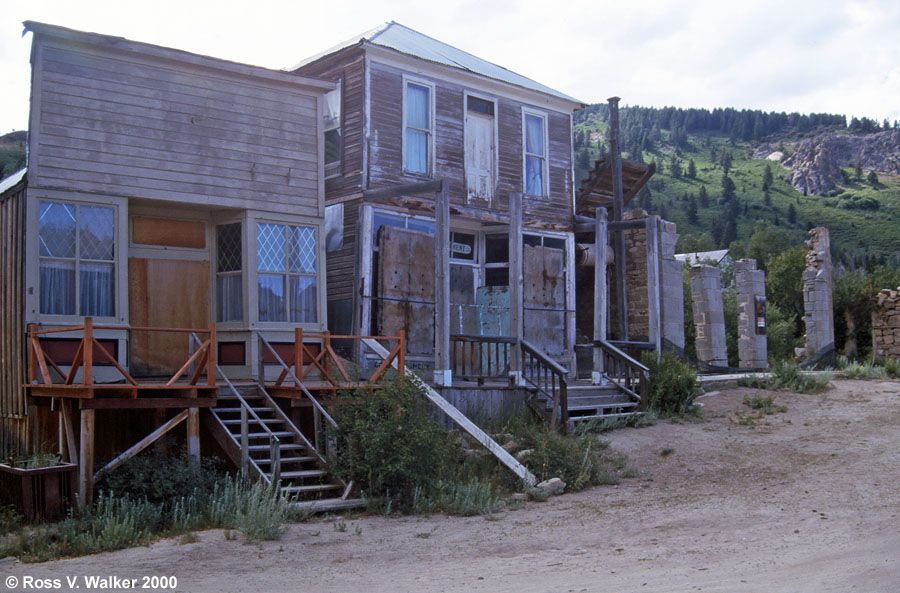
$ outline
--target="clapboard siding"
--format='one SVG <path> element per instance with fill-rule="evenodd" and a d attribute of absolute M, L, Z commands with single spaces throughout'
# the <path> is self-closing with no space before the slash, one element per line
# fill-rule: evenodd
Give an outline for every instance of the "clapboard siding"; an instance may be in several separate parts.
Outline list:
<path fill-rule="evenodd" d="M 354 49 L 300 68 L 294 71 L 297 74 L 316 77 L 333 82 L 340 81 L 342 86 L 342 115 L 341 129 L 343 144 L 341 174 L 325 179 L 326 199 L 344 196 L 361 190 L 364 182 L 364 125 L 365 79 L 365 55 L 360 49 Z"/>
<path fill-rule="evenodd" d="M 342 249 L 327 253 L 327 260 L 326 265 L 327 273 L 328 301 L 352 300 L 356 275 L 356 247 L 361 200 L 353 200 L 344 203 L 344 232 Z"/>
<path fill-rule="evenodd" d="M 3 280 L 0 290 L 0 389 L 0 454 L 4 459 L 24 452 L 27 445 L 26 399 L 23 385 L 27 382 L 25 374 L 25 329 L 22 315 L 24 292 L 24 221 L 25 185 L 24 180 L 0 196 L 0 266 Z"/>
<path fill-rule="evenodd" d="M 309 216 L 318 216 L 321 167 L 319 160 L 320 134 L 319 91 L 285 82 L 201 67 L 195 64 L 105 47 L 100 51 L 56 44 L 53 40 L 36 35 L 36 103 L 38 128 L 29 171 L 31 187 L 46 187 L 170 201 L 286 211 Z"/>
<path fill-rule="evenodd" d="M 572 220 L 571 148 L 570 114 L 552 111 L 500 96 L 497 100 L 498 159 L 497 191 L 491 208 L 505 212 L 508 208 L 508 193 L 523 190 L 522 113 L 523 106 L 547 115 L 548 133 L 549 196 L 543 199 L 527 198 L 524 204 L 524 213 L 531 218 L 557 223 Z M 403 174 L 402 143 L 403 70 L 371 61 L 371 106 L 370 170 L 369 187 L 381 187 L 422 180 L 421 176 Z M 489 97 L 491 95 L 476 88 L 468 88 L 443 80 L 417 74 L 416 78 L 432 82 L 435 86 L 435 177 L 450 181 L 451 203 L 466 204 L 464 136 L 464 94 L 467 89 Z"/>

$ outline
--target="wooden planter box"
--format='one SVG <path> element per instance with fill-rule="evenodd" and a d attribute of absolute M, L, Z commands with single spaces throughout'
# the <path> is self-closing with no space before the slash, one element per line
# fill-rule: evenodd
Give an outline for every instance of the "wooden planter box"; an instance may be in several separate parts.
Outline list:
<path fill-rule="evenodd" d="M 36 519 L 55 520 L 63 518 L 68 510 L 74 503 L 77 490 L 77 464 L 66 463 L 57 466 L 35 469 L 23 469 L 0 463 L 0 502 L 13 505 L 27 519 L 32 520 Z"/>

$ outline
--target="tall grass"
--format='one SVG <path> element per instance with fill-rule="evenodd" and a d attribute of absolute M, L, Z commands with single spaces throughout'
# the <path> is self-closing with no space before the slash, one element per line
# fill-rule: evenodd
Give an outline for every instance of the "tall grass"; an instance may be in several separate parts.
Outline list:
<path fill-rule="evenodd" d="M 769 375 L 753 375 L 739 378 L 738 385 L 743 386 L 780 391 L 786 391 L 811 394 L 823 392 L 834 377 L 833 373 L 829 371 L 821 371 L 814 373 L 801 372 L 799 368 L 787 361 L 781 361 L 774 365 Z"/>

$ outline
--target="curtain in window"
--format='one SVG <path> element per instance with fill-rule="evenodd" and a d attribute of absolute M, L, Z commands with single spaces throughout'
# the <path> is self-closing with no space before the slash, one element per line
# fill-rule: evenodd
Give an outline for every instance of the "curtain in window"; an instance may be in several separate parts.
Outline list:
<path fill-rule="evenodd" d="M 312 276 L 292 276 L 289 278 L 290 300 L 291 305 L 290 318 L 290 322 L 315 322 L 317 317 L 317 300 L 316 277 Z"/>
<path fill-rule="evenodd" d="M 40 310 L 41 314 L 58 315 L 75 315 L 75 261 L 49 261 L 43 260 L 40 264 Z"/>
<path fill-rule="evenodd" d="M 543 120 L 537 116 L 525 115 L 525 190 L 526 194 L 536 196 L 543 196 L 543 181 L 542 177 L 543 171 L 544 139 Z"/>
<path fill-rule="evenodd" d="M 221 322 L 242 321 L 242 275 L 238 273 L 237 274 L 221 275 L 217 276 L 217 322 Z"/>
<path fill-rule="evenodd" d="M 430 130 L 430 89 L 418 85 L 410 84 L 407 86 L 406 123 L 406 157 L 405 167 L 409 172 L 428 173 L 428 130 Z"/>
<path fill-rule="evenodd" d="M 259 321 L 286 321 L 286 308 L 284 286 L 284 276 L 280 275 L 266 274 L 258 274 L 258 305 Z"/>
<path fill-rule="evenodd" d="M 108 317 L 115 315 L 114 304 L 114 268 L 113 264 L 82 262 L 79 267 L 80 275 L 80 303 L 82 316 Z"/>

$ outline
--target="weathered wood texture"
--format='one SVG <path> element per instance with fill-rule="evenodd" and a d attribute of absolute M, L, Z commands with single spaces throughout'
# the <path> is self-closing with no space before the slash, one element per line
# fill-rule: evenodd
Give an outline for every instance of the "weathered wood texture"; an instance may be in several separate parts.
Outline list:
<path fill-rule="evenodd" d="M 420 181 L 422 177 L 403 173 L 402 144 L 403 70 L 371 61 L 370 66 L 370 87 L 371 129 L 369 139 L 368 188 Z M 443 80 L 431 80 L 435 85 L 435 120 L 434 125 L 435 167 L 433 177 L 447 180 L 450 184 L 451 204 L 463 205 L 467 203 L 465 176 L 464 125 L 465 87 Z M 525 216 L 551 220 L 570 219 L 572 215 L 571 138 L 569 114 L 536 108 L 547 115 L 549 146 L 549 196 L 543 199 L 526 197 L 523 201 Z M 502 97 L 497 99 L 498 153 L 497 187 L 491 209 L 506 212 L 509 192 L 523 191 L 522 108 L 531 106 Z"/>
<path fill-rule="evenodd" d="M 378 331 L 380 335 L 395 335 L 401 330 L 407 331 L 407 355 L 430 357 L 434 355 L 434 300 L 435 296 L 434 249 L 434 237 L 423 233 L 385 226 L 379 230 L 378 245 L 378 295 L 380 299 L 377 304 L 378 316 Z"/>
<path fill-rule="evenodd" d="M 129 308 L 132 325 L 138 327 L 186 328 L 206 326 L 209 321 L 209 261 L 164 260 L 129 258 Z M 130 336 L 130 371 L 134 374 L 171 376 L 188 358 L 188 336 L 183 333 L 135 331 Z"/>
<path fill-rule="evenodd" d="M 23 323 L 24 273 L 24 222 L 25 186 L 24 181 L 0 197 L 0 268 L 3 280 L 0 284 L 0 381 L 0 454 L 4 459 L 27 448 L 27 428 L 25 394 L 23 386 L 25 382 L 25 328 Z"/>
<path fill-rule="evenodd" d="M 151 199 L 161 199 L 207 205 L 266 208 L 311 216 L 318 216 L 320 118 L 316 90 L 276 80 L 276 72 L 264 78 L 207 66 L 187 53 L 183 62 L 133 50 L 108 43 L 101 47 L 70 42 L 35 33 L 32 125 L 37 127 L 30 140 L 29 174 L 31 187 L 47 187 Z"/>
<path fill-rule="evenodd" d="M 559 357 L 567 354 L 566 339 L 566 309 L 565 252 L 559 249 L 537 246 L 525 245 L 523 256 L 523 307 L 524 339 L 536 345 L 551 357 Z"/>

